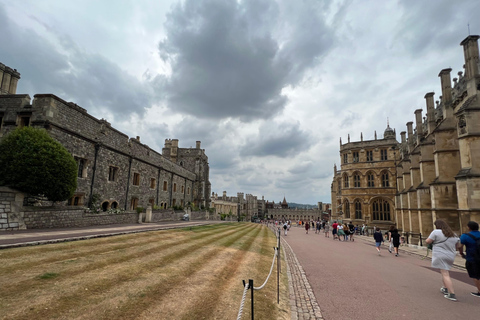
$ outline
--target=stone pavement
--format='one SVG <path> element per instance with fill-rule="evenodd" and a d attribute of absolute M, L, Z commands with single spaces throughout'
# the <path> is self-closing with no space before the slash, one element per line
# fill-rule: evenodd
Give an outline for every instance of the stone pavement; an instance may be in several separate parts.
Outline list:
<path fill-rule="evenodd" d="M 299 262 L 295 254 L 285 239 L 282 234 L 281 240 L 282 240 L 281 246 L 283 250 L 287 265 L 287 273 L 289 281 L 289 285 L 291 312 L 291 320 L 316 319 L 324 319 L 321 312 L 319 305 L 309 282 L 302 267 Z M 405 244 L 400 246 L 399 253 L 404 254 L 415 255 L 423 259 L 427 259 L 431 260 L 431 253 L 429 250 L 428 257 L 426 247 Z M 363 236 L 355 235 L 355 241 L 362 241 L 373 246 L 376 244 L 372 236 Z M 454 262 L 454 268 L 465 270 L 465 261 L 458 253 Z M 388 248 L 388 244 L 386 241 L 383 248 Z"/>

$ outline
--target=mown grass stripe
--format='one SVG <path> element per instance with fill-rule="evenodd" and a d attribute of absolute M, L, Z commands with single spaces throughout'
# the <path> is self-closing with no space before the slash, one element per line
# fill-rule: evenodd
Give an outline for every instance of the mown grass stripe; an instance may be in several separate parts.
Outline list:
<path fill-rule="evenodd" d="M 194 250 L 198 249 L 205 245 L 215 241 L 220 241 L 227 236 L 224 235 L 233 236 L 240 238 L 246 233 L 251 232 L 247 225 L 241 227 L 240 230 L 248 229 L 240 233 L 236 230 L 230 230 L 225 233 L 216 233 L 214 237 L 205 239 L 204 241 L 195 243 L 183 249 L 163 257 L 161 261 L 155 260 L 138 267 L 136 272 L 126 269 L 127 273 L 109 275 L 111 278 L 99 280 L 95 283 L 88 284 L 89 294 L 91 298 L 97 296 L 101 293 L 106 291 L 115 286 L 132 280 L 140 273 L 149 271 L 163 267 L 187 256 Z M 62 296 L 58 300 L 50 301 L 38 305 L 34 305 L 34 310 L 30 310 L 15 317 L 11 319 L 21 319 L 33 317 L 42 317 L 49 318 L 61 316 L 62 312 L 88 304 L 88 300 L 82 299 L 85 295 L 84 288 L 85 284 L 81 284 L 80 287 L 70 294 Z M 150 254 L 155 253 L 150 251 Z"/>

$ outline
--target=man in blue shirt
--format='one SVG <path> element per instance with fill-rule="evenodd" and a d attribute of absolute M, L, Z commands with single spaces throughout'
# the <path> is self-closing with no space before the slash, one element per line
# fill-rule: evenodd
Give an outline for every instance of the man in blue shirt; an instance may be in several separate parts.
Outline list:
<path fill-rule="evenodd" d="M 467 225 L 470 234 L 465 233 L 461 235 L 460 239 L 460 243 L 458 246 L 458 250 L 461 256 L 466 259 L 466 267 L 468 274 L 470 278 L 474 279 L 474 283 L 477 288 L 477 292 L 470 293 L 474 296 L 480 297 L 480 263 L 476 262 L 474 258 L 474 255 L 477 248 L 476 240 L 471 237 L 480 238 L 479 225 L 476 221 L 470 221 Z M 466 248 L 466 257 L 463 251 L 463 244 Z"/>

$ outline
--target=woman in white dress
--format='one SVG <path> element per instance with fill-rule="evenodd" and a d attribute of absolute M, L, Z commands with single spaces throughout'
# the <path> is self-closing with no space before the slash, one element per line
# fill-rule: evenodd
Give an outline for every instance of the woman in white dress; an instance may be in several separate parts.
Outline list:
<path fill-rule="evenodd" d="M 453 264 L 456 253 L 456 245 L 459 239 L 445 221 L 438 219 L 434 223 L 436 229 L 432 231 L 432 232 L 426 240 L 426 244 L 433 244 L 432 255 L 432 267 L 440 270 L 443 282 L 443 287 L 440 289 L 444 296 L 446 298 L 453 301 L 457 300 L 455 296 L 453 285 L 449 272 Z"/>

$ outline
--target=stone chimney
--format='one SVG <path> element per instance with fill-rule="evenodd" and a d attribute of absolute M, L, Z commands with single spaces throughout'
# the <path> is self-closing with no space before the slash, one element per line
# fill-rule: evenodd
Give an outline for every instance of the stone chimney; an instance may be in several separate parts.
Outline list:
<path fill-rule="evenodd" d="M 477 41 L 480 37 L 480 36 L 476 35 L 471 35 L 466 38 L 459 44 L 464 47 L 465 67 L 465 76 L 467 81 L 473 78 L 479 74 L 479 50 Z"/>
<path fill-rule="evenodd" d="M 223 191 L 222 201 L 223 199 L 225 201 L 227 197 L 227 192 L 225 191 Z"/>
<path fill-rule="evenodd" d="M 408 150 L 410 153 L 413 149 L 414 144 L 413 137 L 413 122 L 407 122 L 407 134 L 408 132 L 407 140 Z"/>
<path fill-rule="evenodd" d="M 431 134 L 435 128 L 436 124 L 435 119 L 435 115 L 434 96 L 434 92 L 430 92 L 425 95 L 427 112 L 427 123 L 428 133 Z"/>
<path fill-rule="evenodd" d="M 196 149 L 200 149 L 201 143 L 201 141 L 196 141 Z"/>
<path fill-rule="evenodd" d="M 415 113 L 416 121 L 417 139 L 417 144 L 420 144 L 421 140 L 423 136 L 423 132 L 422 117 L 422 109 L 418 109 L 413 113 Z"/>
<path fill-rule="evenodd" d="M 451 68 L 447 68 L 449 69 L 444 69 L 438 74 L 441 79 L 442 96 L 440 97 L 441 101 L 443 104 L 443 118 L 446 119 L 453 117 L 452 98 L 451 78 L 450 76 Z"/>
<path fill-rule="evenodd" d="M 401 138 L 401 143 L 403 143 L 401 144 L 406 143 L 406 132 L 404 131 L 403 130 L 400 134 Z"/>
<path fill-rule="evenodd" d="M 16 94 L 16 90 L 18 81 L 20 78 L 20 73 L 18 73 L 16 69 L 13 69 L 1 63 L 0 64 L 0 94 Z"/>

